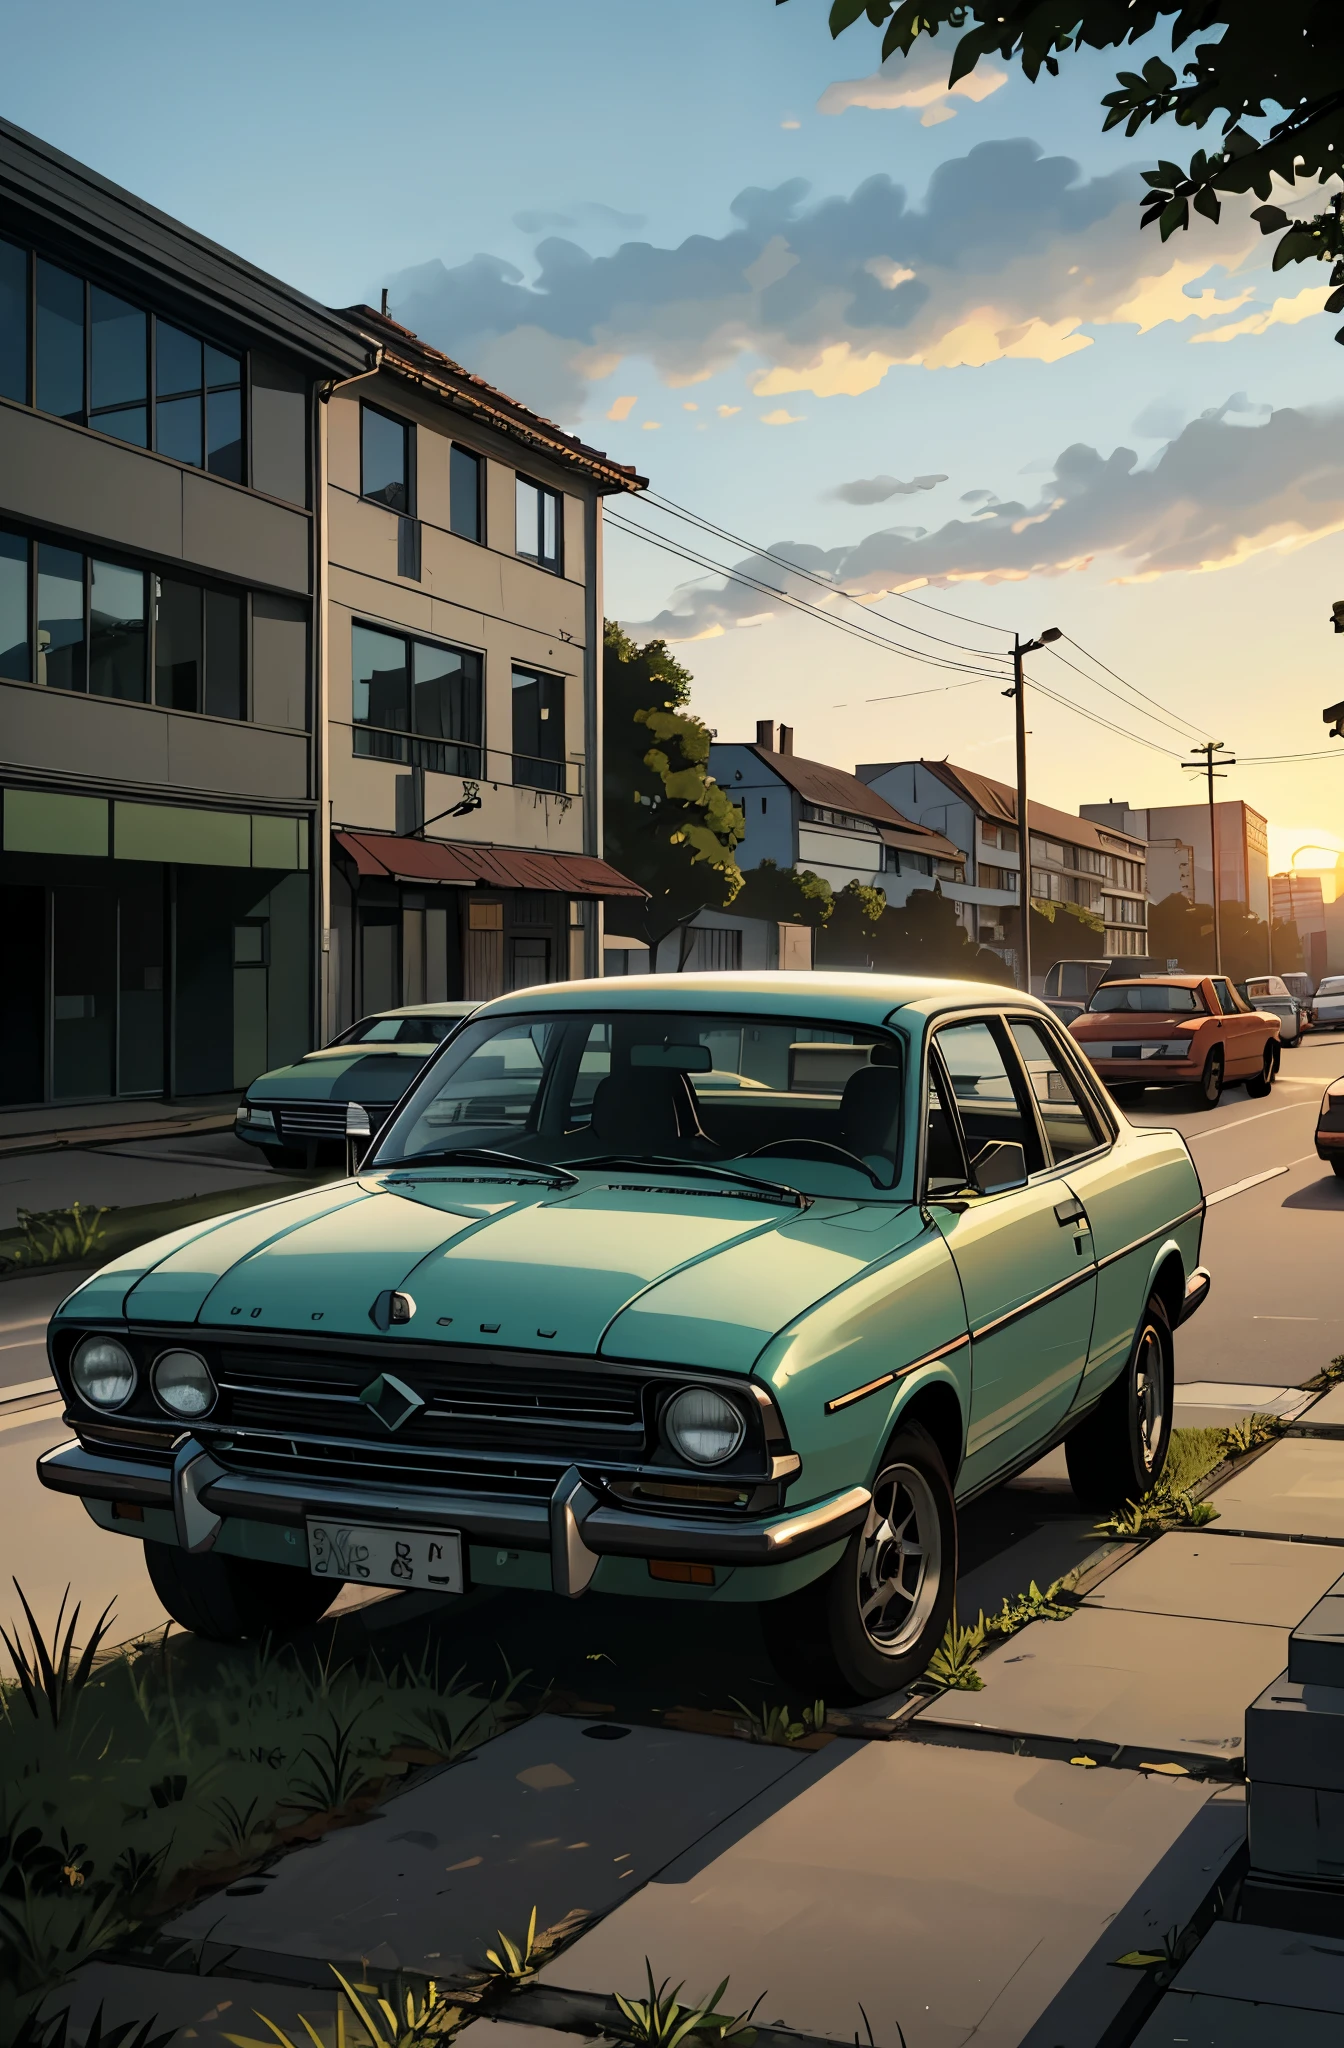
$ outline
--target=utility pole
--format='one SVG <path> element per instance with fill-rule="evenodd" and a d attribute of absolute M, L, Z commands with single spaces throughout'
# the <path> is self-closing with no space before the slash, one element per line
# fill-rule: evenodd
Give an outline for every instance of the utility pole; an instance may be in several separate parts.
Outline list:
<path fill-rule="evenodd" d="M 1210 741 L 1192 748 L 1193 753 L 1203 756 L 1202 760 L 1186 762 L 1181 765 L 1206 775 L 1210 839 L 1213 905 L 1213 924 L 1215 973 L 1222 974 L 1220 910 L 1220 887 L 1214 785 L 1215 780 L 1226 777 L 1215 768 L 1215 756 L 1219 757 L 1218 768 L 1225 769 L 1236 765 L 1236 758 L 1228 754 L 1222 742 Z"/>
<path fill-rule="evenodd" d="M 1061 637 L 1060 628 L 1044 630 L 1038 639 L 1022 642 L 1015 632 L 1013 653 L 1014 686 L 1003 694 L 1015 701 L 1016 777 L 1016 809 L 1018 833 L 1020 948 L 1021 986 L 1026 993 L 1031 993 L 1030 898 L 1030 837 L 1028 819 L 1024 655 L 1038 650 Z"/>

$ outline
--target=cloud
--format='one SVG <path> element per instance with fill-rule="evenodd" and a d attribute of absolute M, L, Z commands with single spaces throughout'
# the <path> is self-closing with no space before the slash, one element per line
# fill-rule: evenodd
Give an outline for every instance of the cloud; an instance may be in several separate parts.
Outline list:
<path fill-rule="evenodd" d="M 606 414 L 608 420 L 620 422 L 626 420 L 638 400 L 636 395 L 617 396 L 613 401 Z"/>
<path fill-rule="evenodd" d="M 513 224 L 522 232 L 529 235 L 557 232 L 576 228 L 586 221 L 626 231 L 636 231 L 645 224 L 646 215 L 625 213 L 599 202 L 580 202 L 564 213 L 540 210 L 523 210 L 513 216 Z"/>
<path fill-rule="evenodd" d="M 1172 398 L 1159 398 L 1150 401 L 1132 422 L 1130 431 L 1140 438 L 1172 439 L 1179 434 L 1188 416 L 1188 409 Z M 1035 466 L 1050 468 L 1049 464 Z"/>
<path fill-rule="evenodd" d="M 1192 342 L 1227 342 L 1244 335 L 1258 335 L 1277 324 L 1294 325 L 1323 311 L 1330 292 L 1330 286 L 1306 288 L 1291 298 L 1277 298 L 1270 309 L 1252 314 L 1243 320 L 1223 328 L 1192 336 Z M 1253 295 L 1247 292 L 1239 303 Z"/>
<path fill-rule="evenodd" d="M 916 477 L 906 483 L 885 473 L 874 477 L 856 479 L 839 485 L 824 495 L 832 499 L 858 506 L 884 502 L 895 496 L 906 495 L 929 490 L 948 480 L 946 474 L 931 474 Z"/>
<path fill-rule="evenodd" d="M 926 108 L 921 125 L 929 126 L 953 118 L 956 110 L 945 103 L 953 96 L 980 102 L 1007 83 L 1008 74 L 986 65 L 948 87 L 949 56 L 928 55 L 890 59 L 879 71 L 859 79 L 838 81 L 827 87 L 816 104 L 820 113 L 833 116 L 854 108 L 878 110 Z"/>
<path fill-rule="evenodd" d="M 720 404 L 716 409 L 718 416 L 725 419 L 735 416 L 743 409 L 739 406 L 732 406 L 725 404 Z"/>
<path fill-rule="evenodd" d="M 806 416 L 791 414 L 784 408 L 778 408 L 768 413 L 760 416 L 762 423 L 768 426 L 784 426 L 798 423 Z"/>
<path fill-rule="evenodd" d="M 435 261 L 401 273 L 389 286 L 394 315 L 458 360 L 544 410 L 572 419 L 584 413 L 590 385 L 629 358 L 640 357 L 671 387 L 694 384 L 754 358 L 753 387 L 757 397 L 858 395 L 875 387 L 897 366 L 972 367 L 1007 358 L 1052 363 L 1091 345 L 1087 325 L 1128 322 L 1146 331 L 1160 321 L 1209 318 L 1239 308 L 1244 298 L 1186 291 L 1216 263 L 1231 269 L 1261 247 L 1253 222 L 1226 206 L 1221 228 L 1199 221 L 1170 251 L 1135 226 L 1136 185 L 1129 169 L 1084 179 L 1075 163 L 1021 140 L 986 142 L 937 166 L 919 203 L 887 175 L 871 176 L 848 195 L 812 199 L 803 179 L 738 193 L 726 233 L 692 235 L 675 247 L 628 240 L 608 255 L 593 255 L 573 240 L 552 234 L 538 244 L 532 276 L 496 255 L 480 254 L 452 268 Z"/>
<path fill-rule="evenodd" d="M 1156 463 L 1140 468 L 1133 450 L 1118 447 L 1108 456 L 1080 443 L 1063 450 L 1035 503 L 995 502 L 926 534 L 880 529 L 849 548 L 825 550 L 795 540 L 772 543 L 771 553 L 827 579 L 839 591 L 872 600 L 886 592 L 972 580 L 993 583 L 1079 571 L 1099 560 L 1123 583 L 1225 569 L 1267 550 L 1290 552 L 1344 529 L 1344 407 L 1274 410 L 1261 426 L 1238 425 L 1219 416 L 1193 420 L 1166 445 Z M 715 586 L 702 581 L 676 590 L 666 610 L 637 629 L 644 637 L 686 638 L 761 612 L 761 592 L 728 582 Z M 778 564 L 757 555 L 736 566 L 767 585 L 781 581 Z M 784 575 L 785 588 L 818 602 L 816 585 Z"/>

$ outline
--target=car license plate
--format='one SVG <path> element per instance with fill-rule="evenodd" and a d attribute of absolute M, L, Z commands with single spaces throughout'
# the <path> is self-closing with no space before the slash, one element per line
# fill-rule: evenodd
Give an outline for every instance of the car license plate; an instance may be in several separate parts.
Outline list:
<path fill-rule="evenodd" d="M 307 1523 L 310 1569 L 314 1576 L 392 1588 L 418 1588 L 458 1594 L 464 1591 L 461 1536 L 455 1531 L 364 1525 L 309 1519 Z"/>

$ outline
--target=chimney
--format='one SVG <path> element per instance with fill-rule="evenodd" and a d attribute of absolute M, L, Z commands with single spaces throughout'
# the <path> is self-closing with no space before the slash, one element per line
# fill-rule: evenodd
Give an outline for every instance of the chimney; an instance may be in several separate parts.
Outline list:
<path fill-rule="evenodd" d="M 782 724 L 779 729 L 779 744 L 778 751 L 783 755 L 793 755 L 794 728 Z"/>
<path fill-rule="evenodd" d="M 755 745 L 771 752 L 779 751 L 776 722 L 772 720 L 757 720 Z"/>

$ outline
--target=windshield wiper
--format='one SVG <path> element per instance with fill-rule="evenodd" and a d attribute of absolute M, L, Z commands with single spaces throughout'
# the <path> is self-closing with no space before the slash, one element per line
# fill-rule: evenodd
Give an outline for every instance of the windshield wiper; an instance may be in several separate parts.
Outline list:
<path fill-rule="evenodd" d="M 584 1168 L 656 1168 L 690 1176 L 699 1175 L 732 1181 L 760 1193 L 772 1193 L 804 1209 L 812 1207 L 813 1198 L 786 1184 L 760 1178 L 708 1162 L 690 1162 L 665 1155 L 615 1153 L 577 1161 Z"/>
<path fill-rule="evenodd" d="M 406 1160 L 388 1163 L 386 1170 L 413 1170 L 425 1164 L 474 1164 L 509 1168 L 514 1171 L 521 1170 L 532 1178 L 552 1181 L 558 1185 L 579 1185 L 579 1177 L 564 1167 L 545 1162 L 529 1160 L 507 1152 L 490 1148 L 467 1147 L 458 1149 L 446 1148 L 418 1154 Z"/>

